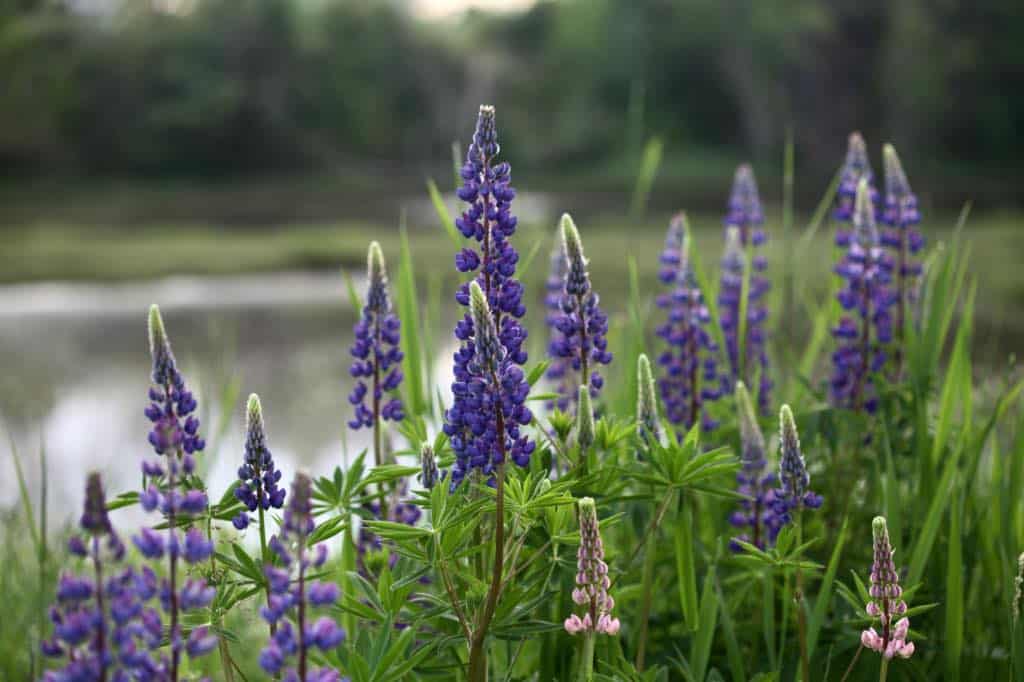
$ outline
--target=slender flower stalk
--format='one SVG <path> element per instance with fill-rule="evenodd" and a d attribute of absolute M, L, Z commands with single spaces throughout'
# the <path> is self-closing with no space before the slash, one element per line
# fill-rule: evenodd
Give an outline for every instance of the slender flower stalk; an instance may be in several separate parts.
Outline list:
<path fill-rule="evenodd" d="M 577 443 L 580 449 L 580 459 L 585 458 L 586 453 L 593 444 L 595 439 L 595 423 L 590 393 L 586 386 L 581 385 L 578 390 L 577 411 L 575 430 Z"/>
<path fill-rule="evenodd" d="M 342 676 L 332 668 L 313 669 L 310 662 L 310 650 L 331 651 L 344 641 L 345 633 L 330 616 L 322 616 L 313 622 L 312 609 L 331 606 L 339 599 L 339 589 L 335 583 L 309 579 L 309 570 L 323 567 L 327 557 L 327 548 L 323 543 L 313 544 L 310 539 L 315 527 L 312 511 L 312 480 L 301 471 L 294 478 L 280 533 L 271 538 L 270 545 L 281 567 L 266 563 L 264 571 L 272 593 L 267 605 L 260 610 L 265 621 L 278 627 L 259 656 L 259 665 L 270 675 L 284 674 L 286 680 L 318 682 L 339 682 Z"/>
<path fill-rule="evenodd" d="M 923 265 L 914 259 L 924 246 L 924 240 L 917 226 L 921 219 L 916 195 L 912 191 L 895 148 L 887 143 L 883 148 L 885 176 L 885 199 L 882 221 L 889 228 L 881 234 L 881 243 L 894 252 L 895 293 L 896 305 L 894 328 L 895 343 L 894 350 L 897 377 L 902 371 L 902 343 L 904 326 L 916 301 Z"/>
<path fill-rule="evenodd" d="M 590 396 L 596 398 L 603 385 L 603 377 L 597 369 L 597 365 L 608 365 L 613 358 L 607 347 L 608 319 L 599 304 L 599 297 L 593 290 L 587 269 L 588 261 L 584 255 L 582 242 L 577 229 L 569 214 L 563 214 L 560 223 L 566 267 L 563 290 L 559 303 L 560 313 L 555 316 L 554 326 L 559 335 L 550 342 L 549 354 L 557 360 L 569 361 L 562 376 L 562 384 L 571 384 L 572 388 L 562 398 L 572 399 L 578 385 L 588 387 Z"/>
<path fill-rule="evenodd" d="M 455 222 L 462 235 L 476 242 L 480 250 L 465 247 L 455 258 L 458 271 L 476 274 L 472 281 L 459 286 L 455 300 L 470 309 L 456 325 L 455 334 L 461 345 L 454 357 L 453 405 L 445 413 L 445 430 L 457 459 L 452 471 L 452 485 L 456 487 L 471 470 L 479 470 L 498 487 L 507 457 L 524 467 L 536 446 L 520 429 L 533 420 L 530 410 L 524 405 L 529 389 L 522 367 L 528 358 L 522 344 L 528 334 L 518 320 L 525 314 L 521 283 L 514 277 L 519 255 L 508 240 L 515 232 L 517 221 L 509 210 L 516 191 L 510 186 L 510 165 L 494 162 L 499 151 L 493 106 L 481 106 L 474 137 L 461 172 L 465 185 L 456 192 L 469 206 Z"/>
<path fill-rule="evenodd" d="M 881 632 L 872 627 L 862 631 L 861 643 L 866 647 L 883 655 L 883 680 L 888 661 L 894 657 L 908 658 L 914 653 L 915 645 L 905 640 L 909 630 L 909 620 L 905 615 L 907 606 L 903 599 L 897 571 L 892 557 L 894 553 L 889 537 L 885 517 L 877 516 L 873 521 L 873 561 L 870 578 L 870 600 L 865 607 L 868 615 L 878 620 Z"/>
<path fill-rule="evenodd" d="M 671 222 L 666 240 L 666 247 L 661 259 L 660 279 L 671 285 L 671 292 L 656 299 L 658 306 L 666 311 L 667 320 L 657 328 L 656 333 L 665 343 L 666 347 L 657 360 L 662 373 L 658 383 L 668 421 L 688 430 L 699 421 L 704 431 L 713 430 L 717 425 L 706 410 L 707 403 L 718 399 L 721 395 L 716 358 L 717 348 L 708 331 L 710 316 L 689 258 L 690 243 L 685 215 L 680 213 Z"/>
<path fill-rule="evenodd" d="M 659 417 L 655 384 L 649 359 L 646 354 L 641 353 L 638 358 L 637 367 L 637 396 L 636 423 L 637 433 L 644 444 L 661 443 L 663 436 L 661 422 Z"/>
<path fill-rule="evenodd" d="M 776 513 L 778 478 L 774 472 L 768 471 L 767 452 L 765 440 L 757 419 L 757 415 L 749 394 L 743 382 L 737 382 L 735 394 L 740 435 L 742 468 L 737 474 L 737 492 L 745 497 L 740 503 L 740 508 L 732 513 L 729 519 L 733 526 L 745 530 L 737 539 L 750 543 L 761 549 L 772 546 L 784 523 L 784 516 Z M 730 546 L 735 551 L 741 551 L 740 545 L 733 541 Z"/>
<path fill-rule="evenodd" d="M 723 377 L 723 391 L 730 391 L 737 381 L 742 380 L 749 383 L 757 379 L 759 408 L 762 414 L 768 414 L 771 406 L 771 391 L 773 387 L 766 344 L 767 340 L 766 322 L 769 312 L 764 300 L 770 288 L 770 282 L 766 275 L 767 259 L 762 249 L 767 240 L 763 211 L 753 170 L 747 163 L 737 167 L 728 204 L 728 211 L 724 221 L 726 247 L 722 262 L 721 283 L 719 299 L 722 327 L 725 338 L 730 374 Z M 740 319 L 744 293 L 743 284 L 747 263 L 748 247 L 751 255 L 752 269 L 746 294 L 746 325 L 741 329 Z"/>
<path fill-rule="evenodd" d="M 197 404 L 177 367 L 158 307 L 153 304 L 149 316 L 149 335 L 153 369 L 149 397 L 152 402 L 144 413 L 154 424 L 148 438 L 156 454 L 163 456 L 163 461 L 143 461 L 142 468 L 151 485 L 139 495 L 140 505 L 149 513 L 158 509 L 165 519 L 168 530 L 165 536 L 145 527 L 132 541 L 143 555 L 150 560 L 160 560 L 167 554 L 168 577 L 162 580 L 159 592 L 163 609 L 169 618 L 170 658 L 166 679 L 177 682 L 182 652 L 193 658 L 206 654 L 216 646 L 217 640 L 205 627 L 194 628 L 185 642 L 180 624 L 181 613 L 208 606 L 216 592 L 201 578 L 190 578 L 179 586 L 179 556 L 188 564 L 201 563 L 213 554 L 213 545 L 197 527 L 189 527 L 182 540 L 178 530 L 206 511 L 208 504 L 206 493 L 194 485 L 202 483 L 194 479 L 195 453 L 203 450 L 205 443 L 198 432 L 199 421 L 194 415 Z"/>
<path fill-rule="evenodd" d="M 607 566 L 604 560 L 604 552 L 594 499 L 585 496 L 578 502 L 580 535 L 580 545 L 578 552 L 576 586 L 572 594 L 573 601 L 584 609 L 583 617 L 573 612 L 564 622 L 565 630 L 571 635 L 582 634 L 584 638 L 584 650 L 579 678 L 581 682 L 589 682 L 593 676 L 594 641 L 596 634 L 617 635 L 620 629 L 620 621 L 611 615 L 615 602 L 608 592 L 611 585 Z"/>
<path fill-rule="evenodd" d="M 859 185 L 853 219 L 854 229 L 848 240 L 848 249 L 834 271 L 846 281 L 837 296 L 844 313 L 832 331 L 838 345 L 833 355 L 833 371 L 831 381 L 831 398 L 834 405 L 872 413 L 877 409 L 878 398 L 872 375 L 883 368 L 887 358 L 886 347 L 892 340 L 892 321 L 890 311 L 895 299 L 890 287 L 892 260 L 880 246 L 868 179 L 862 178 Z"/>
<path fill-rule="evenodd" d="M 367 273 L 368 285 L 367 299 L 359 321 L 355 327 L 355 338 L 351 350 L 353 358 L 349 373 L 357 380 L 348 400 L 355 408 L 355 416 L 348 424 L 352 429 L 373 428 L 374 461 L 378 466 L 384 463 L 382 435 L 382 421 L 401 421 L 404 417 L 403 405 L 396 392 L 403 378 L 401 367 L 403 354 L 400 348 L 400 320 L 392 311 L 387 273 L 380 245 L 375 240 L 369 245 Z M 365 403 L 369 396 L 370 404 Z"/>

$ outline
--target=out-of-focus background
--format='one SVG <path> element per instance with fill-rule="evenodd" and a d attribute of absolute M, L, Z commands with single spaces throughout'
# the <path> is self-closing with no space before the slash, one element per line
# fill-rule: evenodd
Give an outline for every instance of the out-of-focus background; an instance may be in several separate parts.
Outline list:
<path fill-rule="evenodd" d="M 934 242 L 947 238 L 966 200 L 974 206 L 966 227 L 980 289 L 976 353 L 991 366 L 1001 366 L 1024 337 L 1024 195 L 1024 16 L 1018 0 L 561 0 L 0 0 L 0 419 L 24 459 L 30 489 L 39 487 L 38 451 L 48 452 L 54 498 L 73 509 L 83 468 L 99 467 L 117 491 L 133 483 L 146 442 L 147 353 L 144 324 L 148 303 L 160 302 L 185 373 L 203 395 L 212 449 L 232 455 L 213 460 L 215 488 L 231 478 L 241 441 L 239 396 L 254 390 L 262 394 L 275 452 L 289 471 L 297 461 L 320 473 L 341 461 L 348 409 L 347 345 L 354 319 L 339 267 L 358 277 L 368 240 L 378 239 L 394 263 L 400 222 L 406 224 L 428 314 L 441 340 L 452 319 L 453 251 L 427 196 L 425 180 L 433 178 L 453 211 L 453 143 L 467 144 L 480 102 L 496 104 L 503 155 L 513 165 L 524 256 L 542 244 L 526 275 L 536 312 L 554 221 L 566 209 L 576 216 L 592 259 L 594 279 L 616 317 L 625 307 L 627 253 L 636 256 L 643 286 L 651 292 L 657 254 L 670 211 L 690 210 L 703 262 L 711 268 L 721 253 L 720 221 L 735 164 L 752 161 L 768 206 L 774 258 L 782 258 L 780 207 L 786 139 L 795 143 L 795 231 L 802 231 L 842 158 L 849 131 L 864 132 L 877 170 L 883 140 L 895 143 L 922 202 L 925 234 Z M 800 267 L 805 296 L 819 295 L 829 282 L 830 226 L 826 221 Z M 635 202 L 645 149 L 662 151 L 647 201 Z M 3 474 L 0 499 L 13 499 L 15 478 Z M 534 358 L 544 343 L 535 312 Z"/>

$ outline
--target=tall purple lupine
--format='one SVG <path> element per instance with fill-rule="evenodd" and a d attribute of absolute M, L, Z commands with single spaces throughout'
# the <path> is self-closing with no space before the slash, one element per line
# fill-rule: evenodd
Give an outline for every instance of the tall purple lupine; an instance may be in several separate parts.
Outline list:
<path fill-rule="evenodd" d="M 328 653 L 345 640 L 345 633 L 330 616 L 322 616 L 313 622 L 311 610 L 333 605 L 339 599 L 339 588 L 335 583 L 309 579 L 309 570 L 322 568 L 327 558 L 327 548 L 323 543 L 311 544 L 310 537 L 316 528 L 312 512 L 312 480 L 301 471 L 294 478 L 280 533 L 271 538 L 270 547 L 277 557 L 281 567 L 268 564 L 263 568 L 271 593 L 268 605 L 260 609 L 265 621 L 276 627 L 268 643 L 259 656 L 259 665 L 268 673 L 275 676 L 284 673 L 285 681 L 306 682 L 340 682 L 341 675 L 332 668 L 312 669 L 308 653 L 314 648 Z"/>
<path fill-rule="evenodd" d="M 780 517 L 781 524 L 788 523 L 791 519 L 791 512 L 795 510 L 798 514 L 803 509 L 817 509 L 823 504 L 823 498 L 810 490 L 810 476 L 802 452 L 795 420 L 789 405 L 783 405 L 780 411 L 780 436 L 779 487 L 775 494 L 775 511 Z"/>
<path fill-rule="evenodd" d="M 890 310 L 896 300 L 890 287 L 892 261 L 880 245 L 868 180 L 863 177 L 859 183 L 853 220 L 854 230 L 848 241 L 848 250 L 834 271 L 846 281 L 837 296 L 844 313 L 832 331 L 838 346 L 832 357 L 834 366 L 831 381 L 831 398 L 834 405 L 873 413 L 877 407 L 878 396 L 871 375 L 884 367 L 887 357 L 885 346 L 892 341 L 892 322 Z"/>
<path fill-rule="evenodd" d="M 887 143 L 883 148 L 885 176 L 885 202 L 881 221 L 889 227 L 881 234 L 881 243 L 895 253 L 894 262 L 896 307 L 894 325 L 895 347 L 897 366 L 902 362 L 901 347 L 904 327 L 910 308 L 917 301 L 918 285 L 922 272 L 922 264 L 914 258 L 924 246 L 924 239 L 917 227 L 920 221 L 917 198 L 910 186 L 895 148 Z"/>
<path fill-rule="evenodd" d="M 685 215 L 680 213 L 671 222 L 661 260 L 660 280 L 671 286 L 671 292 L 658 297 L 656 304 L 667 312 L 667 320 L 657 328 L 656 334 L 665 341 L 666 347 L 657 360 L 662 372 L 658 384 L 665 409 L 665 417 L 672 423 L 688 429 L 699 421 L 706 432 L 712 430 L 718 425 L 706 411 L 706 404 L 719 398 L 721 394 L 716 357 L 717 348 L 707 328 L 710 322 L 710 316 L 689 258 L 690 245 Z"/>
<path fill-rule="evenodd" d="M 915 644 L 906 640 L 909 629 L 909 620 L 905 615 L 908 607 L 902 597 L 902 590 L 893 557 L 894 552 L 889 537 L 885 518 L 877 515 L 872 522 L 873 542 L 873 560 L 870 577 L 870 600 L 866 606 L 867 615 L 878 619 L 881 629 L 880 633 L 872 626 L 861 633 L 861 641 L 864 646 L 881 654 L 886 661 L 895 657 L 908 658 L 915 652 Z"/>
<path fill-rule="evenodd" d="M 264 517 L 266 511 L 272 508 L 281 509 L 287 492 L 278 485 L 282 475 L 280 470 L 276 470 L 271 451 L 267 445 L 266 435 L 260 399 L 254 392 L 248 397 L 246 415 L 247 425 L 243 464 L 238 470 L 239 485 L 235 489 L 235 496 L 248 510 L 240 512 L 233 520 L 234 527 L 242 531 L 250 522 L 249 513 L 258 512 L 261 538 L 261 545 L 265 548 L 265 536 Z"/>
<path fill-rule="evenodd" d="M 355 336 L 351 350 L 353 358 L 349 373 L 358 380 L 349 396 L 349 401 L 355 408 L 355 416 L 348 424 L 352 429 L 372 428 L 375 465 L 383 465 L 382 421 L 400 421 L 404 418 L 403 405 L 396 392 L 403 378 L 401 367 L 403 354 L 400 348 L 400 320 L 393 312 L 384 258 L 379 243 L 374 241 L 369 244 L 367 272 L 368 285 L 367 298 L 359 321 L 355 326 Z"/>
<path fill-rule="evenodd" d="M 785 517 L 777 513 L 777 475 L 768 470 L 765 439 L 758 423 L 756 413 L 748 391 L 742 382 L 738 382 L 735 390 L 740 435 L 742 468 L 737 474 L 737 492 L 745 497 L 740 503 L 740 509 L 732 513 L 729 520 L 734 527 L 746 530 L 736 538 L 762 549 L 772 546 L 784 523 Z M 730 547 L 735 551 L 740 551 L 740 545 L 734 542 Z"/>
<path fill-rule="evenodd" d="M 499 151 L 493 106 L 481 106 L 476 128 L 461 174 L 465 184 L 456 192 L 469 206 L 455 222 L 462 235 L 475 241 L 479 249 L 465 248 L 454 258 L 459 272 L 476 273 L 474 279 L 460 286 L 455 297 L 460 304 L 471 308 L 456 325 L 455 334 L 461 345 L 454 355 L 453 405 L 445 413 L 444 431 L 449 437 L 456 459 L 452 472 L 452 485 L 457 485 L 471 469 L 479 469 L 489 479 L 508 458 L 525 467 L 536 445 L 520 431 L 533 417 L 524 403 L 529 390 L 522 368 L 528 357 L 522 345 L 528 334 L 519 321 L 526 309 L 522 301 L 523 285 L 514 277 L 519 255 L 509 241 L 518 223 L 509 210 L 516 191 L 510 186 L 510 167 L 506 162 L 495 163 Z"/>
<path fill-rule="evenodd" d="M 192 565 L 205 560 L 213 553 L 213 545 L 197 527 L 188 528 L 182 540 L 179 528 L 189 525 L 191 518 L 204 513 L 208 505 L 206 493 L 192 486 L 195 466 L 194 453 L 201 451 L 205 444 L 198 432 L 199 421 L 193 414 L 197 405 L 177 367 L 158 307 L 153 304 L 149 316 L 149 339 L 153 363 L 152 386 L 149 393 L 151 403 L 145 412 L 154 425 L 148 439 L 157 455 L 163 455 L 163 461 L 143 461 L 142 470 L 151 483 L 139 496 L 140 505 L 149 512 L 159 509 L 169 527 L 165 535 L 146 527 L 132 541 L 143 555 L 150 560 L 162 560 L 166 553 L 168 564 L 168 577 L 160 581 L 159 593 L 163 609 L 169 616 L 170 660 L 165 664 L 154 664 L 151 679 L 166 679 L 177 682 L 182 652 L 193 658 L 207 654 L 217 643 L 206 627 L 193 628 L 186 642 L 182 637 L 179 614 L 209 605 L 216 592 L 201 578 L 190 578 L 179 584 L 179 558 Z M 149 576 L 155 585 L 155 576 L 150 571 Z"/>
<path fill-rule="evenodd" d="M 833 217 L 837 224 L 835 239 L 836 245 L 842 248 L 848 248 L 853 230 L 851 229 L 854 218 L 858 188 L 861 180 L 866 180 L 873 205 L 878 206 L 878 196 L 874 181 L 874 176 L 868 156 L 866 144 L 861 134 L 855 131 L 849 135 L 846 157 L 840 171 L 839 183 L 837 189 Z"/>
<path fill-rule="evenodd" d="M 575 398 L 572 382 L 572 358 L 559 356 L 556 351 L 564 345 L 564 335 L 558 328 L 558 323 L 562 316 L 561 304 L 568 268 L 560 225 L 555 234 L 555 244 L 550 257 L 549 275 L 545 284 L 545 302 L 546 314 L 545 321 L 549 331 L 548 354 L 551 361 L 545 375 L 547 379 L 555 383 L 555 390 L 559 397 L 550 404 L 549 408 L 556 407 L 560 410 L 567 411 Z"/>

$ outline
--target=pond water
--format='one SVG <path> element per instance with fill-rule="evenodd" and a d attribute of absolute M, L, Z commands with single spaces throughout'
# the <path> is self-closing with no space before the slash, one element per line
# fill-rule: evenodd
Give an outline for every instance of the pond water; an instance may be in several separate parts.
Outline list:
<path fill-rule="evenodd" d="M 355 317 L 338 274 L 293 272 L 249 277 L 211 278 L 176 277 L 158 281 L 105 285 L 49 283 L 0 287 L 0 424 L 18 450 L 33 498 L 40 487 L 39 447 L 45 447 L 51 517 L 67 519 L 80 508 L 85 471 L 95 469 L 104 474 L 109 494 L 138 487 L 140 458 L 152 453 L 146 439 L 150 424 L 144 415 L 150 368 L 146 324 L 149 303 L 159 302 L 180 368 L 198 396 L 208 446 L 205 460 L 211 489 L 217 495 L 233 478 L 241 456 L 244 433 L 243 404 L 250 391 L 261 394 L 272 449 L 284 472 L 300 467 L 320 475 L 345 462 L 345 451 L 357 454 L 369 441 L 363 433 L 345 433 L 350 410 L 347 397 L 352 381 L 348 373 L 349 347 Z M 18 495 L 12 460 L 6 456 L 0 481 L 0 498 L 13 504 Z M 222 418 L 222 395 L 234 383 L 239 391 Z"/>

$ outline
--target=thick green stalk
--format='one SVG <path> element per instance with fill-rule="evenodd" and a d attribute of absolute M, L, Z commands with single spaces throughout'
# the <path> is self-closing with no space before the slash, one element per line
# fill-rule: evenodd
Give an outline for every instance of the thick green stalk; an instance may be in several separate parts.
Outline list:
<path fill-rule="evenodd" d="M 593 678 L 593 668 L 596 633 L 592 631 L 588 631 L 584 636 L 583 645 L 583 651 L 579 669 L 579 682 L 592 682 Z"/>
<path fill-rule="evenodd" d="M 879 682 L 886 682 L 889 662 L 889 659 L 883 656 L 882 658 L 879 676 Z"/>
<path fill-rule="evenodd" d="M 806 611 L 804 601 L 802 571 L 798 564 L 796 571 L 796 586 L 794 594 L 794 605 L 796 610 L 801 661 L 801 676 L 802 682 L 810 682 L 809 671 L 809 660 L 807 640 L 807 634 Z M 798 548 L 802 543 L 802 530 L 801 507 L 798 505 L 796 520 L 796 540 Z"/>
<path fill-rule="evenodd" d="M 648 630 L 648 623 L 651 611 L 654 567 L 656 555 L 656 543 L 646 548 L 642 574 L 640 628 L 638 640 L 635 666 L 638 672 L 643 672 L 645 664 L 645 658 Z"/>

